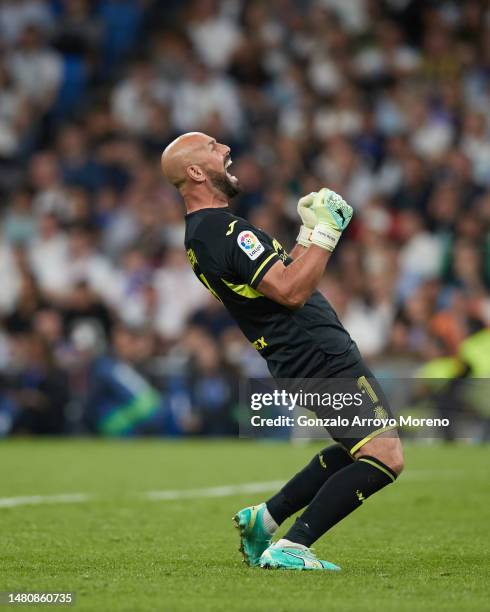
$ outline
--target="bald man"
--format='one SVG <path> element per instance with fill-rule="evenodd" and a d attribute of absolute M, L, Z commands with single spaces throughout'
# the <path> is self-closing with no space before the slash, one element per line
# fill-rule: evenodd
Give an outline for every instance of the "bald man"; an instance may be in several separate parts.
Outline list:
<path fill-rule="evenodd" d="M 370 422 L 362 428 L 333 424 L 326 428 L 337 443 L 322 450 L 275 495 L 266 502 L 240 510 L 234 518 L 241 540 L 240 550 L 249 565 L 267 568 L 322 570 L 339 570 L 339 566 L 316 558 L 309 546 L 364 502 L 368 497 L 394 481 L 403 469 L 402 447 L 395 428 L 387 424 L 391 415 L 386 397 L 329 303 L 316 289 L 330 256 L 352 216 L 352 208 L 337 194 L 325 188 L 301 198 L 298 203 L 298 212 L 302 221 L 296 245 L 288 255 L 279 242 L 229 210 L 229 202 L 239 191 L 239 181 L 229 171 L 231 164 L 230 148 L 205 134 L 194 132 L 179 136 L 162 153 L 162 169 L 165 176 L 181 193 L 187 210 L 185 244 L 189 261 L 198 280 L 226 307 L 250 342 L 265 360 L 274 378 L 306 381 L 322 388 L 341 390 L 345 399 L 340 415 L 352 424 L 355 416 Z M 304 511 L 282 539 L 273 544 L 272 536 L 282 522 L 306 506 Z M 339 416 L 331 407 L 307 406 L 323 417 Z M 385 426 L 379 426 L 381 416 Z"/>

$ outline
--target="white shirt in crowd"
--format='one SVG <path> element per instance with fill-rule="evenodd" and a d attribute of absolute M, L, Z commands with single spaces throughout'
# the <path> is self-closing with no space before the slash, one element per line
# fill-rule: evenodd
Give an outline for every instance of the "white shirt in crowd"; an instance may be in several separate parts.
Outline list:
<path fill-rule="evenodd" d="M 57 293 L 66 290 L 66 263 L 68 254 L 67 241 L 65 237 L 61 232 L 49 239 L 38 238 L 30 245 L 29 255 L 32 271 L 41 289 L 44 291 Z"/>
<path fill-rule="evenodd" d="M 14 308 L 19 297 L 21 281 L 16 262 L 12 252 L 8 244 L 0 239 L 0 315 L 9 314 Z"/>
<path fill-rule="evenodd" d="M 186 265 L 186 267 L 170 266 L 162 268 L 157 274 L 155 280 L 155 286 L 158 296 L 158 307 L 155 322 L 158 332 L 168 338 L 177 338 L 184 330 L 188 317 L 206 303 L 209 298 L 208 292 L 196 278 L 190 266 Z"/>
<path fill-rule="evenodd" d="M 8 61 L 10 71 L 23 94 L 27 96 L 32 101 L 41 103 L 49 96 L 58 89 L 61 82 L 63 70 L 63 64 L 59 54 L 47 48 L 43 49 L 29 50 L 20 49 L 12 53 Z"/>
<path fill-rule="evenodd" d="M 49 30 L 53 25 L 53 20 L 54 16 L 50 10 L 49 3 L 42 0 L 4 0 L 0 5 L 0 40 L 5 41 L 9 45 L 13 45 L 17 40 L 22 31 L 26 26 L 35 25 L 44 30 Z"/>
<path fill-rule="evenodd" d="M 235 133 L 240 129 L 242 121 L 242 114 L 239 99 L 235 88 L 229 80 L 217 76 L 206 78 L 202 83 L 191 80 L 186 80 L 176 87 L 173 103 L 173 122 L 179 131 L 188 131 L 206 123 L 212 115 L 217 114 L 228 132 Z"/>

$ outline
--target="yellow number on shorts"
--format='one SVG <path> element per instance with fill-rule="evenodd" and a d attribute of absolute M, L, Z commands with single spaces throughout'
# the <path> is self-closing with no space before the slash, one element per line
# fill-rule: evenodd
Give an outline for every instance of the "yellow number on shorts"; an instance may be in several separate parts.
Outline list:
<path fill-rule="evenodd" d="M 365 376 L 362 376 L 357 379 L 357 383 L 359 390 L 367 392 L 373 404 L 375 404 L 379 402 L 377 395 L 368 380 Z"/>

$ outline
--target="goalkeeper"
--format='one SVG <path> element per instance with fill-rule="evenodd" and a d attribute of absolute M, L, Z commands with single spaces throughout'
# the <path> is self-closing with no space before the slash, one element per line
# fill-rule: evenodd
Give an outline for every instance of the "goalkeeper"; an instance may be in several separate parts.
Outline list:
<path fill-rule="evenodd" d="M 297 206 L 302 223 L 296 245 L 289 255 L 275 239 L 232 213 L 228 203 L 239 191 L 238 180 L 228 171 L 232 162 L 229 147 L 202 133 L 192 132 L 175 139 L 162 153 L 162 169 L 166 178 L 179 189 L 187 209 L 185 243 L 189 261 L 198 279 L 228 309 L 247 338 L 266 360 L 271 373 L 275 378 L 317 381 L 340 385 L 343 392 L 360 392 L 362 403 L 342 410 L 341 417 L 382 418 L 391 416 L 389 406 L 378 383 L 363 361 L 357 348 L 329 303 L 316 289 L 331 255 L 352 216 L 352 208 L 337 194 L 325 188 L 301 198 Z M 309 546 L 358 507 L 370 496 L 394 481 L 403 469 L 403 453 L 397 433 L 393 428 L 368 426 L 361 431 L 338 426 L 327 429 L 336 442 L 319 453 L 275 495 L 263 503 L 240 510 L 233 518 L 240 532 L 241 548 L 245 561 L 252 566 L 288 569 L 339 570 L 335 564 L 316 558 Z M 273 544 L 272 537 L 279 525 L 304 507 L 303 511 L 282 539 Z"/>

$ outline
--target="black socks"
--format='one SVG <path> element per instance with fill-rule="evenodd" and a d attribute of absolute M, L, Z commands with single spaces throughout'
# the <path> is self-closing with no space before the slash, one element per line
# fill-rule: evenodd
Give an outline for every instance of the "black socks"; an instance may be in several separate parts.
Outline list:
<path fill-rule="evenodd" d="M 352 459 L 348 452 L 339 445 L 335 444 L 324 449 L 314 457 L 310 463 L 290 480 L 278 493 L 266 502 L 267 508 L 278 525 L 285 520 L 301 509 L 308 505 L 328 479 L 337 471 L 353 463 Z"/>
<path fill-rule="evenodd" d="M 308 465 L 298 473 L 275 495 L 266 502 L 267 508 L 278 525 L 304 507 L 308 506 L 285 535 L 284 538 L 308 547 L 332 527 L 361 505 L 364 500 L 395 480 L 397 476 L 389 467 L 374 457 L 364 456 L 356 461 L 339 444 L 326 448 L 316 455 Z"/>
<path fill-rule="evenodd" d="M 283 537 L 288 540 L 309 547 L 328 530 L 361 505 L 364 500 L 395 480 L 397 476 L 390 468 L 374 457 L 364 456 L 337 471 L 322 485 L 308 507 Z M 281 490 L 286 490 L 295 479 Z M 266 502 L 272 516 L 275 515 Z"/>

